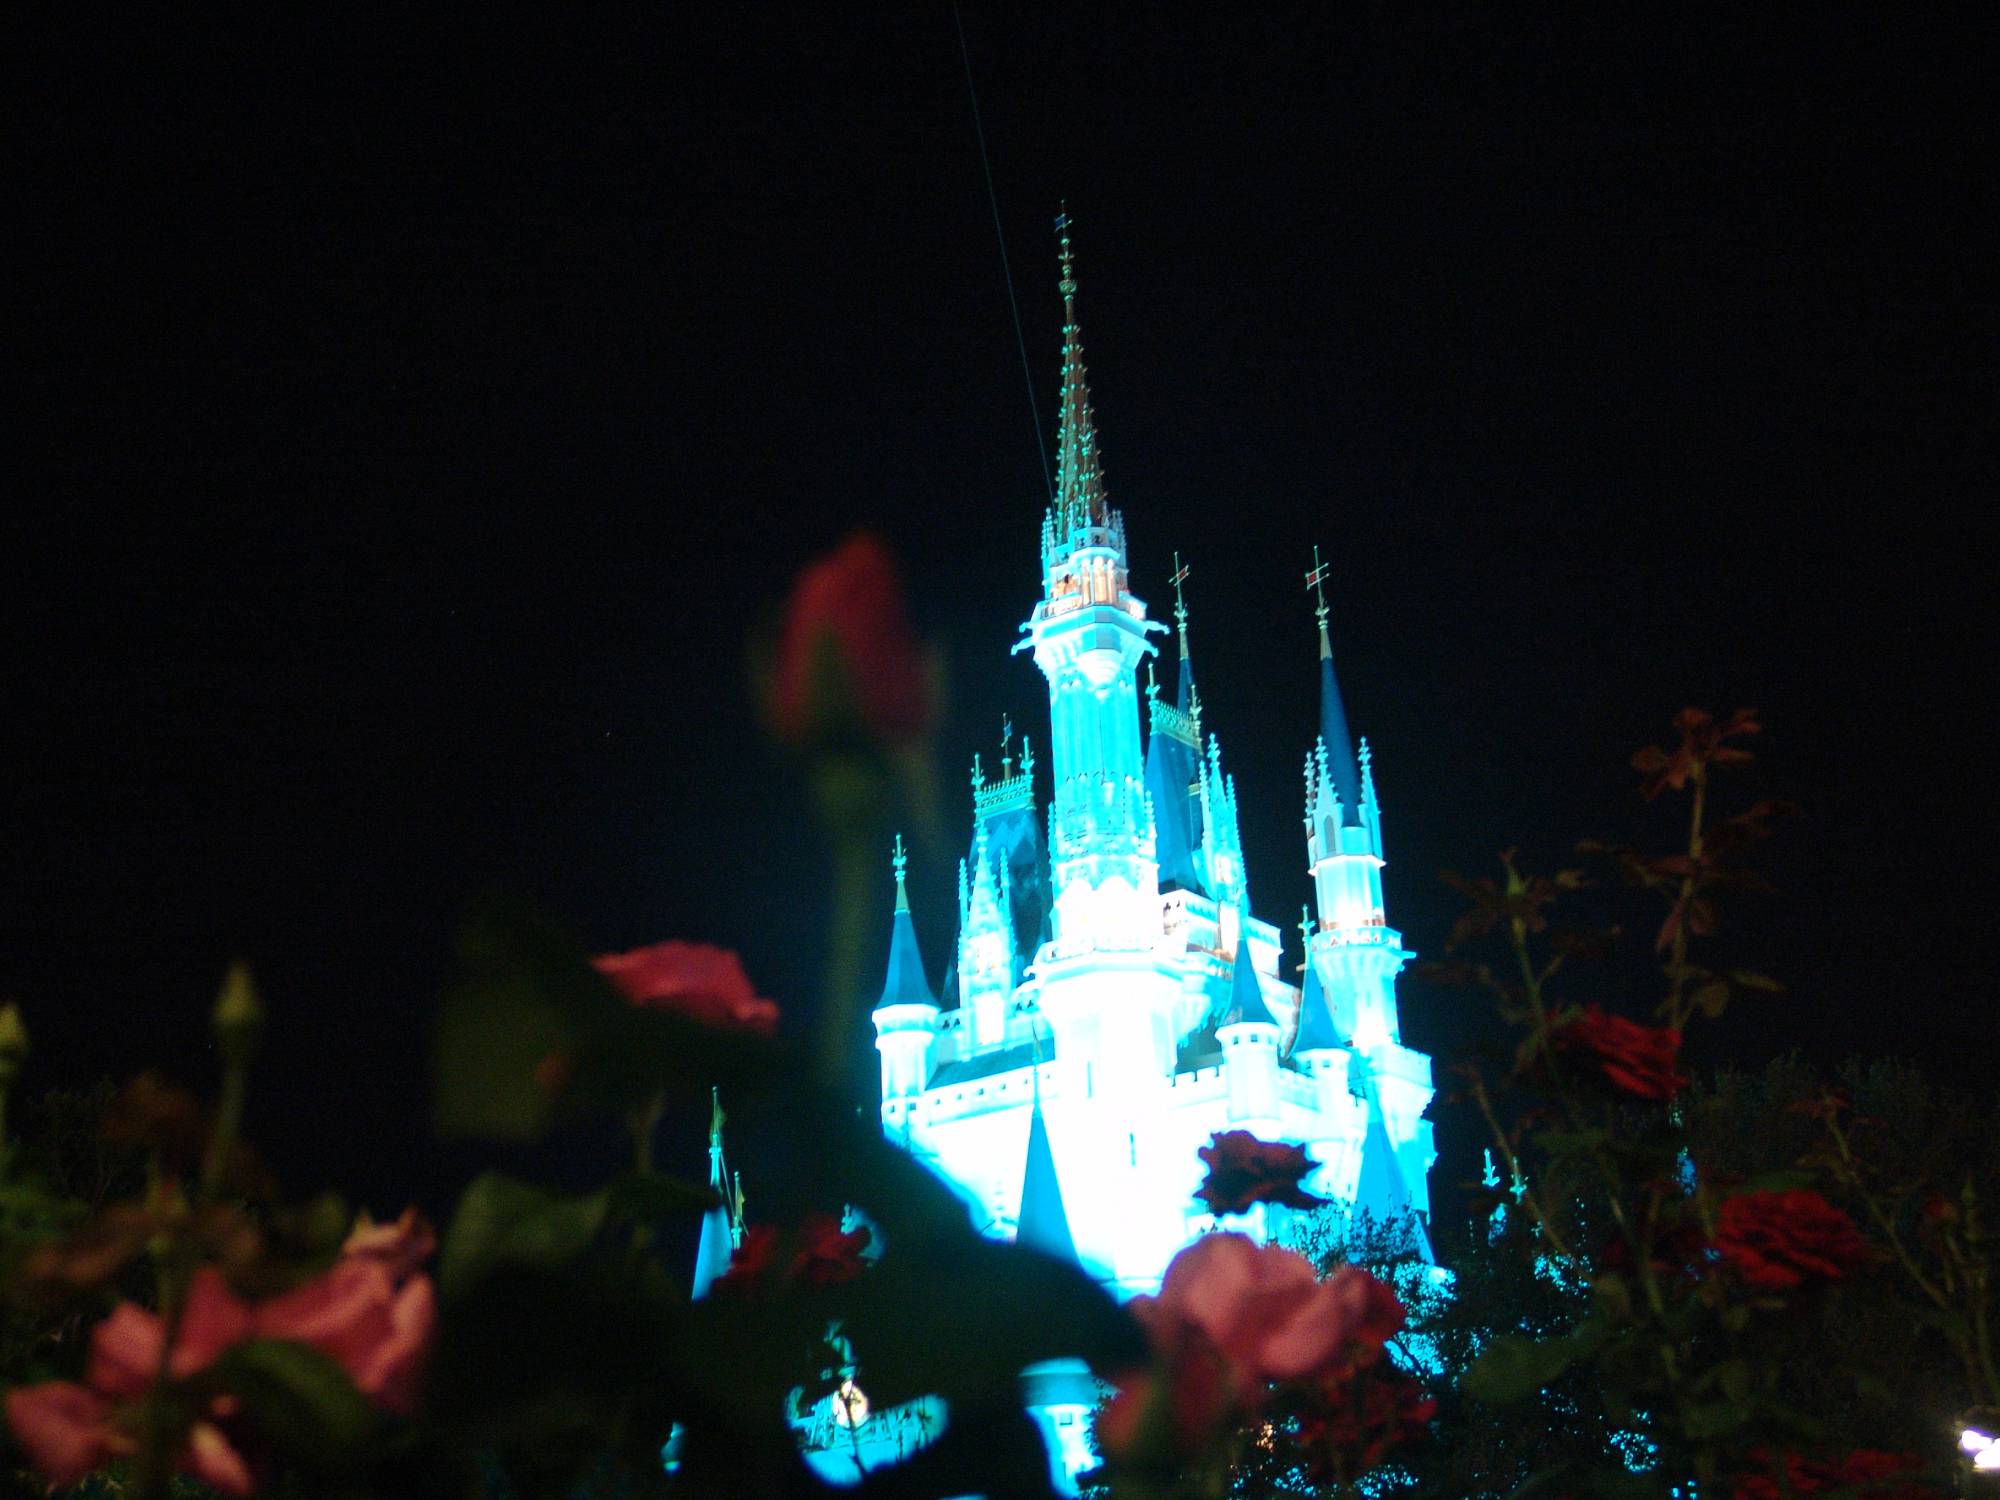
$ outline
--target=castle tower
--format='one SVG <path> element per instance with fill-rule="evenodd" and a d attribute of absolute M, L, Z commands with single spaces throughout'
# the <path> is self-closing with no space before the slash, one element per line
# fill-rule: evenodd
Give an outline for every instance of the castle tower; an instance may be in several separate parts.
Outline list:
<path fill-rule="evenodd" d="M 1412 955 L 1402 949 L 1400 935 L 1386 925 L 1381 876 L 1383 863 L 1379 813 L 1365 745 L 1357 760 L 1334 667 L 1323 586 L 1326 571 L 1315 552 L 1315 565 L 1307 578 L 1317 597 L 1320 693 L 1319 732 L 1307 762 L 1307 846 L 1318 920 L 1309 948 L 1328 997 L 1335 997 L 1332 1018 L 1336 1032 L 1362 1050 L 1400 1040 L 1393 978 Z"/>
<path fill-rule="evenodd" d="M 1231 1128 L 1248 1130 L 1268 1140 L 1279 1135 L 1279 1048 L 1281 1029 L 1265 1000 L 1251 957 L 1248 944 L 1240 945 L 1235 962 L 1230 1005 L 1216 1034 L 1222 1053 L 1227 1089 L 1228 1118 Z"/>
<path fill-rule="evenodd" d="M 906 883 L 907 856 L 899 833 L 892 861 L 896 883 L 896 898 L 887 971 L 881 995 L 873 1015 L 881 1066 L 883 1100 L 905 1100 L 921 1093 L 928 1081 L 941 1013 L 926 978 L 909 907 Z"/>
<path fill-rule="evenodd" d="M 1173 1071 L 1172 1010 L 1177 989 L 1155 961 L 1163 929 L 1154 813 L 1141 753 L 1137 668 L 1154 650 L 1147 637 L 1161 629 L 1130 590 L 1123 517 L 1108 504 L 1076 313 L 1074 269 L 1067 215 L 1058 220 L 1064 317 L 1061 409 L 1057 446 L 1057 489 L 1042 526 L 1042 592 L 1015 650 L 1030 649 L 1049 687 L 1053 775 L 1048 844 L 1053 898 L 1051 939 L 1036 956 L 1039 1006 L 1053 1033 L 1057 1059 L 1091 1058 L 1083 1092 L 1094 1098 L 1101 1084 L 1119 1096 Z"/>
<path fill-rule="evenodd" d="M 1314 883 L 1316 921 L 1307 942 L 1307 958 L 1327 1013 L 1314 1028 L 1345 1045 L 1350 1054 L 1347 1084 L 1366 1106 L 1363 1137 L 1347 1157 L 1338 1194 L 1377 1214 L 1428 1210 L 1427 1175 L 1434 1156 L 1431 1123 L 1421 1118 L 1433 1095 L 1429 1058 L 1402 1045 L 1394 978 L 1413 955 L 1403 947 L 1400 934 L 1387 924 L 1383 898 L 1381 817 L 1367 741 L 1356 756 L 1334 667 L 1324 589 L 1327 572 L 1316 551 L 1307 582 L 1315 596 L 1320 678 L 1319 732 L 1306 766 L 1306 820 L 1308 864 Z M 1302 1028 L 1310 1014 L 1301 1006 Z"/>
<path fill-rule="evenodd" d="M 1123 517 L 1108 505 L 1075 310 L 1076 285 L 1066 217 L 1059 222 L 1065 322 L 1056 493 L 1042 525 L 1042 592 L 1016 649 L 1030 649 L 1049 684 L 1054 783 L 1049 852 L 1055 890 L 1054 938 L 1058 947 L 1140 951 L 1150 947 L 1158 926 L 1158 879 L 1153 818 L 1144 783 L 1137 687 L 1137 664 L 1153 651 L 1144 604 L 1130 593 Z"/>

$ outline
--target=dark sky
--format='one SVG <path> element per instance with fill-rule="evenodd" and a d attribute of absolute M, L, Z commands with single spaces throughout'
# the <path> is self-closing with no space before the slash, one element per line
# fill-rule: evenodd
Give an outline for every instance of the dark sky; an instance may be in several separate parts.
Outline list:
<path fill-rule="evenodd" d="M 961 769 L 1007 711 L 1042 737 L 1042 680 L 1008 649 L 1036 594 L 1040 467 L 950 9 L 649 7 L 642 18 L 436 21 L 328 6 L 316 21 L 76 8 L 6 26 L 13 390 L 4 572 L 6 746 L 0 984 L 26 1007 L 44 1084 L 165 1062 L 206 1084 L 203 1017 L 228 956 L 255 960 L 275 1019 L 253 1123 L 304 1186 L 332 1176 L 389 1206 L 418 1180 L 428 1018 L 464 899 L 495 882 L 537 897 L 606 948 L 678 934 L 733 944 L 781 1003 L 809 1007 L 822 915 L 815 833 L 748 709 L 743 642 L 802 562 L 865 523 L 900 550 L 919 626 L 949 653 L 955 698 L 941 744 L 955 846 L 966 817 Z M 1994 29 L 1911 7 L 1743 7 L 1628 16 L 1375 6 L 1184 16 L 968 5 L 964 18 L 1044 427 L 1052 427 L 1059 315 L 1049 220 L 1065 197 L 1076 220 L 1080 311 L 1113 498 L 1126 510 L 1137 590 L 1164 614 L 1172 550 L 1192 560 L 1195 647 L 1211 723 L 1240 782 L 1256 904 L 1283 922 L 1305 896 L 1297 768 L 1313 730 L 1313 637 L 1300 574 L 1314 542 L 1331 558 L 1336 640 L 1351 718 L 1377 747 L 1392 919 L 1434 955 L 1457 908 L 1437 869 L 1482 868 L 1507 844 L 1548 868 L 1582 835 L 1653 834 L 1623 762 L 1684 703 L 1760 707 L 1770 727 L 1746 792 L 1786 794 L 1804 808 L 1772 859 L 1779 892 L 1734 913 L 1733 950 L 1795 986 L 1715 1032 L 1705 1056 L 1897 1049 L 1964 1080 L 1991 1064 L 1990 831 L 1974 813 L 1993 743 L 1986 598 L 2000 301 L 1992 282 Z M 1406 988 L 1406 1032 L 1444 1056 L 1478 1030 L 1465 999 Z M 936 968 L 949 934 L 951 847 L 919 853 L 919 925 Z"/>

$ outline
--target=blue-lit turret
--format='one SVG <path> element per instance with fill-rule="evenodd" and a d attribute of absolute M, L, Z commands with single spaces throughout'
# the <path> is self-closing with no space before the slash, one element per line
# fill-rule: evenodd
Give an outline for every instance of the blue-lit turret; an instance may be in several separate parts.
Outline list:
<path fill-rule="evenodd" d="M 1279 1133 L 1279 1049 L 1281 1029 L 1266 1000 L 1246 942 L 1237 949 L 1228 1008 L 1216 1030 L 1226 1081 L 1229 1124 L 1269 1138 Z"/>
<path fill-rule="evenodd" d="M 1368 1203 L 1391 1172 L 1403 1195 L 1399 1206 L 1428 1210 L 1425 1181 L 1433 1157 L 1431 1124 L 1420 1118 L 1432 1095 L 1429 1059 L 1403 1046 L 1394 979 L 1413 956 L 1387 921 L 1383 898 L 1381 817 L 1367 741 L 1354 753 L 1334 666 L 1323 586 L 1327 572 L 1316 553 L 1307 580 L 1316 597 L 1320 680 L 1319 732 L 1306 764 L 1306 824 L 1309 868 L 1314 882 L 1316 918 L 1306 954 L 1321 987 L 1331 1031 L 1351 1052 L 1349 1085 L 1367 1089 L 1371 1136 L 1359 1152 L 1347 1155 L 1351 1168 L 1369 1167 L 1366 1181 L 1359 1172 L 1336 1190 Z"/>
<path fill-rule="evenodd" d="M 884 1099 L 905 1099 L 920 1094 L 928 1082 L 940 1020 L 940 1008 L 926 978 L 909 907 L 906 884 L 907 855 L 898 834 L 893 859 L 896 893 L 889 959 L 882 993 L 873 1015 L 882 1072 L 882 1090 Z"/>

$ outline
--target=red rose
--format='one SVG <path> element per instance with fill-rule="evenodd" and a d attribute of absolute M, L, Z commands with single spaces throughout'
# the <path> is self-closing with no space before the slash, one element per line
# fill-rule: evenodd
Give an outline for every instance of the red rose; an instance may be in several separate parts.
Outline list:
<path fill-rule="evenodd" d="M 790 1255 L 784 1254 L 788 1238 L 776 1227 L 765 1223 L 748 1227 L 726 1270 L 714 1285 L 716 1290 L 740 1296 L 772 1293 L 794 1280 L 817 1288 L 855 1281 L 868 1267 L 862 1252 L 871 1242 L 872 1232 L 864 1225 L 845 1233 L 837 1216 L 821 1212 L 808 1212 L 789 1237 Z"/>
<path fill-rule="evenodd" d="M 897 569 L 886 547 L 874 536 L 859 533 L 802 571 L 790 595 L 769 698 L 769 714 L 780 737 L 795 745 L 853 734 L 890 746 L 907 746 L 929 732 L 934 709 L 930 677 L 922 650 L 907 621 Z"/>
<path fill-rule="evenodd" d="M 712 1291 L 741 1295 L 761 1290 L 772 1277 L 778 1248 L 779 1232 L 773 1225 L 760 1224 L 747 1227 L 740 1243 L 733 1249 L 728 1267 L 713 1285 Z"/>
<path fill-rule="evenodd" d="M 1726 1199 L 1718 1212 L 1715 1246 L 1736 1278 L 1752 1289 L 1777 1292 L 1791 1291 L 1811 1280 L 1839 1280 L 1872 1258 L 1872 1253 L 1851 1219 L 1811 1189 L 1748 1192 Z"/>
<path fill-rule="evenodd" d="M 1317 1166 L 1303 1146 L 1263 1142 L 1246 1130 L 1215 1133 L 1210 1144 L 1200 1148 L 1198 1154 L 1208 1167 L 1208 1176 L 1196 1194 L 1216 1216 L 1245 1213 L 1256 1202 L 1274 1202 L 1305 1210 L 1322 1206 L 1323 1200 L 1303 1192 L 1298 1183 Z"/>
<path fill-rule="evenodd" d="M 1638 1097 L 1662 1102 L 1672 1100 L 1688 1080 L 1677 1068 L 1681 1036 L 1677 1029 L 1647 1027 L 1603 1011 L 1595 1004 L 1554 1028 L 1553 1041 L 1561 1053 L 1587 1056 L 1598 1064 L 1607 1080 L 1617 1088 Z"/>
<path fill-rule="evenodd" d="M 624 953 L 595 957 L 591 963 L 636 1007 L 671 1011 L 700 1024 L 722 1030 L 750 1031 L 767 1036 L 775 1031 L 779 1017 L 777 1004 L 757 994 L 735 952 L 706 944 L 670 940 Z"/>
<path fill-rule="evenodd" d="M 867 1264 L 861 1253 L 871 1241 L 871 1231 L 864 1225 L 850 1232 L 842 1232 L 840 1219 L 826 1213 L 810 1213 L 805 1216 L 798 1233 L 798 1246 L 793 1263 L 794 1274 L 809 1284 L 823 1286 L 849 1282 L 860 1276 Z"/>

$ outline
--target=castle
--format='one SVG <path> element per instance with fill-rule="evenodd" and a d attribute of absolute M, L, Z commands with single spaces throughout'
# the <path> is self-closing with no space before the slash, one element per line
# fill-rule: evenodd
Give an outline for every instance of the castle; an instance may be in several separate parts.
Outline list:
<path fill-rule="evenodd" d="M 1042 589 L 1015 650 L 1029 652 L 1049 683 L 1051 792 L 1043 808 L 1032 746 L 1003 744 L 999 774 L 989 780 L 974 761 L 972 845 L 959 873 L 957 942 L 941 987 L 932 988 L 910 917 L 900 841 L 888 974 L 873 1019 L 880 1062 L 883 1130 L 959 1189 L 981 1230 L 1073 1258 L 1120 1297 L 1155 1291 L 1173 1254 L 1216 1223 L 1194 1196 L 1205 1172 L 1196 1152 L 1216 1132 L 1241 1128 L 1265 1140 L 1304 1143 L 1318 1164 L 1306 1188 L 1381 1216 L 1428 1211 L 1430 1059 L 1401 1043 L 1394 978 L 1411 957 L 1384 912 L 1382 824 L 1367 744 L 1352 744 L 1334 668 L 1323 592 L 1318 598 L 1319 720 L 1305 762 L 1305 852 L 1315 900 L 1302 925 L 1303 967 L 1287 966 L 1281 929 L 1253 914 L 1238 827 L 1238 793 L 1212 733 L 1205 740 L 1178 571 L 1175 575 L 1178 666 L 1171 699 L 1139 674 L 1166 628 L 1130 590 L 1124 517 L 1108 504 L 1076 316 L 1074 267 L 1066 218 L 1058 221 L 1064 324 L 1056 488 L 1039 533 Z M 1229 1225 L 1268 1239 L 1282 1233 L 1285 1208 L 1263 1205 Z"/>

